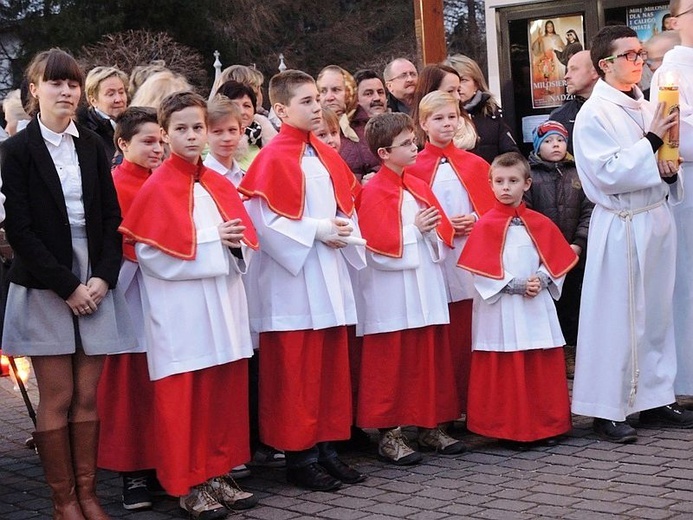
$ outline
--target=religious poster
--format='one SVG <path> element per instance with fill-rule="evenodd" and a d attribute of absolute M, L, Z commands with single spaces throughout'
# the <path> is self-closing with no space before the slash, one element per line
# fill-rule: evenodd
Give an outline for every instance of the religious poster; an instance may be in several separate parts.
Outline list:
<path fill-rule="evenodd" d="M 568 97 L 565 86 L 565 72 L 568 61 L 572 55 L 584 49 L 583 15 L 574 15 L 547 19 L 529 20 L 528 25 L 528 34 L 530 54 L 532 93 L 532 105 L 534 109 L 557 107 L 561 105 Z"/>
<path fill-rule="evenodd" d="M 627 25 L 635 31 L 642 42 L 646 41 L 656 34 L 672 28 L 668 25 L 673 21 L 670 16 L 669 12 L 668 5 L 653 5 L 644 7 L 629 8 L 627 11 Z"/>

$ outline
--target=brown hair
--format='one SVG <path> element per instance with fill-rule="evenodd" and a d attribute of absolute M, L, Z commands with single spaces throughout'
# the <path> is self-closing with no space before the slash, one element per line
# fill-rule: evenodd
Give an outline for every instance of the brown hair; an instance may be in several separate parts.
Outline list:
<path fill-rule="evenodd" d="M 592 39 L 591 42 L 590 56 L 594 67 L 601 79 L 605 77 L 605 73 L 599 65 L 600 61 L 612 55 L 614 47 L 614 41 L 624 38 L 638 37 L 637 33 L 632 29 L 624 25 L 604 26 Z"/>
<path fill-rule="evenodd" d="M 315 80 L 308 74 L 302 71 L 290 69 L 279 73 L 272 77 L 269 84 L 269 95 L 272 106 L 277 103 L 285 105 L 289 104 L 294 95 L 296 88 L 307 83 L 315 84 Z"/>
<path fill-rule="evenodd" d="M 322 116 L 323 120 L 327 126 L 331 130 L 340 130 L 339 118 L 335 112 L 331 109 L 327 107 L 322 107 Z"/>
<path fill-rule="evenodd" d="M 414 124 L 412 119 L 407 115 L 403 113 L 383 113 L 375 116 L 368 121 L 365 128 L 365 138 L 370 150 L 374 156 L 379 157 L 378 153 L 378 149 L 391 147 L 395 137 L 406 130 L 414 131 Z"/>
<path fill-rule="evenodd" d="M 491 164 L 489 171 L 489 179 L 492 179 L 494 170 L 498 168 L 511 168 L 515 167 L 522 171 L 525 180 L 531 178 L 531 171 L 530 166 L 526 158 L 517 152 L 506 152 L 496 157 Z"/>
<path fill-rule="evenodd" d="M 215 125 L 226 118 L 231 117 L 237 121 L 240 129 L 243 129 L 242 116 L 241 112 L 237 106 L 227 97 L 218 93 L 207 103 L 208 123 L 209 126 Z"/>
<path fill-rule="evenodd" d="M 460 77 L 467 77 L 473 80 L 478 90 L 490 96 L 482 110 L 483 115 L 491 117 L 499 110 L 499 105 L 490 91 L 485 78 L 479 66 L 473 59 L 461 54 L 456 54 L 447 58 L 445 64 L 449 65 L 457 71 Z"/>
<path fill-rule="evenodd" d="M 207 116 L 207 103 L 199 94 L 192 92 L 176 92 L 163 99 L 158 110 L 158 120 L 161 127 L 167 132 L 170 119 L 172 114 L 183 110 L 189 107 L 198 107 L 202 109 L 205 115 L 205 121 Z"/>
<path fill-rule="evenodd" d="M 59 80 L 69 80 L 78 82 L 82 91 L 84 84 L 84 76 L 79 66 L 73 57 L 66 52 L 58 48 L 53 48 L 35 55 L 26 70 L 25 75 L 27 82 L 38 86 L 40 81 Z M 38 112 L 39 106 L 38 100 L 31 95 L 28 105 L 27 113 L 33 116 Z"/>
<path fill-rule="evenodd" d="M 116 118 L 116 127 L 114 133 L 114 143 L 119 150 L 118 140 L 121 139 L 128 143 L 139 131 L 141 127 L 147 123 L 153 123 L 158 124 L 157 114 L 155 109 L 148 107 L 129 107 Z"/>

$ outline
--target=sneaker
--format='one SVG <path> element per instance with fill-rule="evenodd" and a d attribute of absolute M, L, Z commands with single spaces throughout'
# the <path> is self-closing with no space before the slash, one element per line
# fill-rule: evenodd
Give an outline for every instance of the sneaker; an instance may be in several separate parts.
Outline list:
<path fill-rule="evenodd" d="M 326 469 L 317 463 L 312 463 L 307 465 L 293 468 L 291 467 L 287 468 L 286 473 L 287 482 L 302 488 L 314 491 L 331 491 L 341 488 L 342 482 L 328 473 Z"/>
<path fill-rule="evenodd" d="M 616 421 L 600 418 L 595 418 L 593 424 L 593 429 L 598 436 L 605 440 L 617 443 L 634 443 L 637 439 L 637 431 L 625 421 Z"/>
<path fill-rule="evenodd" d="M 439 427 L 437 428 L 419 428 L 419 433 L 418 438 L 419 446 L 422 451 L 429 450 L 433 450 L 442 455 L 455 455 L 463 452 L 467 449 L 463 442 L 453 438 L 446 433 Z"/>
<path fill-rule="evenodd" d="M 400 427 L 381 432 L 378 448 L 378 455 L 381 460 L 397 465 L 411 465 L 419 463 L 422 459 L 421 454 L 413 449 L 408 445 Z"/>
<path fill-rule="evenodd" d="M 234 480 L 227 477 L 217 477 L 209 480 L 208 482 L 211 494 L 215 500 L 232 510 L 243 510 L 253 508 L 258 502 L 258 498 L 250 492 L 245 492 L 236 484 Z"/>
<path fill-rule="evenodd" d="M 688 429 L 693 428 L 693 412 L 682 407 L 678 403 L 674 402 L 672 404 L 640 412 L 639 420 L 641 425 L 649 427 L 684 429 Z"/>
<path fill-rule="evenodd" d="M 318 464 L 326 470 L 328 474 L 346 484 L 354 484 L 366 480 L 366 476 L 347 464 L 337 457 L 333 457 L 319 462 Z"/>
<path fill-rule="evenodd" d="M 180 497 L 179 502 L 180 508 L 187 512 L 194 520 L 216 520 L 226 518 L 228 513 L 227 509 L 212 496 L 210 486 L 206 483 L 193 487 L 188 495 Z"/>
<path fill-rule="evenodd" d="M 122 476 L 123 483 L 122 500 L 123 507 L 127 510 L 139 510 L 151 508 L 153 504 L 151 495 L 148 489 L 148 474 L 141 472 L 134 472 L 130 473 L 123 473 Z"/>
<path fill-rule="evenodd" d="M 274 468 L 286 466 L 285 454 L 281 451 L 275 449 L 262 443 L 255 452 L 252 461 L 248 464 L 251 465 L 265 467 L 272 467 Z"/>
<path fill-rule="evenodd" d="M 243 479 L 247 478 L 251 476 L 251 472 L 249 468 L 244 464 L 235 467 L 230 471 L 228 475 L 234 479 L 238 480 L 239 479 Z"/>
<path fill-rule="evenodd" d="M 147 477 L 147 488 L 150 494 L 154 497 L 158 497 L 167 496 L 167 493 L 159 481 L 154 470 L 150 470 Z"/>

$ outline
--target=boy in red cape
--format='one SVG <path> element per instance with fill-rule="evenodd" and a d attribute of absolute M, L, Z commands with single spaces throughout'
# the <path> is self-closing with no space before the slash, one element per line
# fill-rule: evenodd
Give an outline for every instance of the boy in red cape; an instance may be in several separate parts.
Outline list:
<path fill-rule="evenodd" d="M 564 342 L 552 297 L 557 299 L 566 273 L 574 266 L 578 259 L 558 228 L 547 217 L 526 208 L 521 198 L 531 184 L 529 164 L 519 153 L 511 152 L 498 156 L 491 165 L 490 182 L 498 203 L 475 224 L 459 260 L 459 266 L 474 274 L 474 283 L 478 294 L 474 302 L 473 345 L 466 427 L 472 432 L 517 443 L 521 446 L 534 441 L 554 438 L 571 430 L 570 407 L 562 346 Z"/>
<path fill-rule="evenodd" d="M 495 199 L 488 182 L 489 164 L 482 158 L 470 152 L 456 148 L 453 141 L 460 119 L 459 101 L 446 92 L 436 90 L 423 97 L 419 105 L 419 124 L 427 135 L 428 140 L 424 148 L 418 155 L 414 165 L 407 167 L 407 173 L 415 175 L 428 183 L 455 228 L 454 253 L 448 255 L 442 265 L 446 288 L 450 317 L 449 333 L 453 356 L 453 367 L 462 412 L 466 412 L 472 339 L 472 303 L 475 292 L 471 274 L 457 267 L 457 263 L 468 236 L 479 217 L 494 206 Z"/>
<path fill-rule="evenodd" d="M 275 112 L 282 121 L 280 133 L 256 157 L 239 187 L 239 191 L 247 197 L 246 207 L 258 231 L 261 249 L 254 257 L 247 278 L 252 330 L 259 333 L 259 417 L 261 442 L 285 451 L 288 482 L 307 489 L 327 491 L 364 480 L 365 476 L 339 459 L 331 441 L 349 439 L 352 414 L 346 326 L 356 324 L 356 305 L 346 262 L 358 270 L 365 265 L 363 240 L 359 237 L 352 192 L 356 179 L 336 151 L 310 133 L 319 127 L 322 120 L 317 88 L 312 77 L 300 71 L 288 70 L 274 76 L 270 81 L 269 95 Z"/>
<path fill-rule="evenodd" d="M 99 382 L 97 404 L 102 423 L 99 446 L 98 467 L 121 472 L 123 480 L 122 506 L 129 511 L 152 507 L 152 491 L 161 491 L 155 478 L 152 440 L 155 434 L 152 420 L 154 401 L 154 390 L 148 374 L 144 325 L 145 318 L 141 293 L 144 284 L 132 243 L 123 243 L 124 256 L 119 275 L 119 288 L 123 291 L 138 341 L 133 345 L 122 345 L 122 353 L 107 356 Z M 160 165 L 163 157 L 163 141 L 155 109 L 147 107 L 129 107 L 118 117 L 114 137 L 117 148 L 123 153 L 123 160 L 113 171 L 113 178 L 122 214 L 127 215 L 135 197 L 154 169 Z"/>
<path fill-rule="evenodd" d="M 257 248 L 257 238 L 252 224 L 237 193 L 225 178 L 202 164 L 200 154 L 206 142 L 206 102 L 200 95 L 182 91 L 164 98 L 159 110 L 159 121 L 172 154 L 142 186 L 120 228 L 127 241 L 135 243 L 135 252 L 143 275 L 146 337 L 149 374 L 154 386 L 154 436 L 152 446 L 158 479 L 169 494 L 180 496 L 180 507 L 196 518 L 213 519 L 226 517 L 228 509 L 244 509 L 255 505 L 258 498 L 237 488 L 232 480 L 224 477 L 232 468 L 249 460 L 248 391 L 248 360 L 252 353 L 246 297 L 241 275 L 246 269 L 246 247 Z"/>
<path fill-rule="evenodd" d="M 378 451 L 380 459 L 398 465 L 416 464 L 423 458 L 409 446 L 401 430 L 402 425 L 419 426 L 419 445 L 442 454 L 456 454 L 465 450 L 464 444 L 446 434 L 439 425 L 459 418 L 460 409 L 455 387 L 452 358 L 447 329 L 449 321 L 447 300 L 441 263 L 451 250 L 455 231 L 427 182 L 409 174 L 403 169 L 415 161 L 417 152 L 413 123 L 406 114 L 397 113 L 374 116 L 366 125 L 365 134 L 370 149 L 384 163 L 379 171 L 364 187 L 357 200 L 362 233 L 368 244 L 367 267 L 358 275 L 364 308 L 356 333 L 363 336 L 356 424 L 363 428 L 379 428 L 381 433 Z"/>

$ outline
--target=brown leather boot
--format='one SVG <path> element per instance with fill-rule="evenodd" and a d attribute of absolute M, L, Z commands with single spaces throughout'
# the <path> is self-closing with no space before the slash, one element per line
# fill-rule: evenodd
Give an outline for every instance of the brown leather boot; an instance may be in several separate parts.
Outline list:
<path fill-rule="evenodd" d="M 55 430 L 33 432 L 33 438 L 37 448 L 47 482 L 52 491 L 53 515 L 54 520 L 85 520 L 76 495 L 74 475 L 72 465 L 68 426 Z"/>
<path fill-rule="evenodd" d="M 69 423 L 70 439 L 77 497 L 83 514 L 86 520 L 110 520 L 110 518 L 101 507 L 95 494 L 96 482 L 96 465 L 99 431 L 99 421 L 94 421 L 87 422 Z"/>

